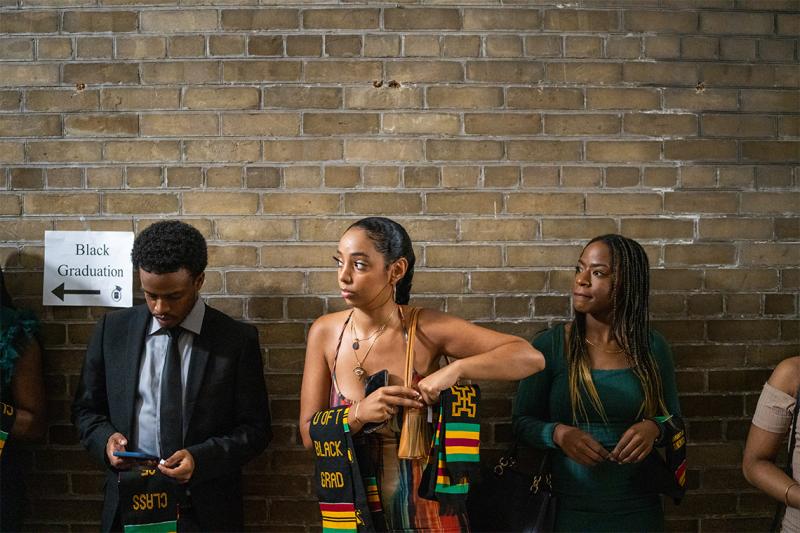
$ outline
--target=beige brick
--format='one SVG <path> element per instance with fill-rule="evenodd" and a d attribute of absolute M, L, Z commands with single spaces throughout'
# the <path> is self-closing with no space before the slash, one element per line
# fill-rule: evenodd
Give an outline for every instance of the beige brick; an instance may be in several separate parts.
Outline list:
<path fill-rule="evenodd" d="M 258 258 L 258 251 L 256 247 L 248 246 L 230 246 L 232 245 L 216 246 L 208 246 L 208 263 L 210 268 L 222 268 L 242 266 L 253 267 L 257 266 Z"/>
<path fill-rule="evenodd" d="M 578 135 L 608 135 L 620 133 L 621 127 L 621 123 L 620 118 L 616 115 L 585 115 L 581 114 L 559 115 L 554 115 L 548 114 L 544 116 L 544 129 L 545 133 L 559 136 Z"/>
<path fill-rule="evenodd" d="M 635 239 L 692 239 L 694 231 L 694 224 L 692 220 L 688 220 L 664 218 L 631 218 L 621 220 L 621 230 L 622 234 Z"/>
<path fill-rule="evenodd" d="M 366 35 L 364 38 L 364 55 L 368 57 L 394 57 L 400 55 L 401 45 L 401 40 L 399 35 L 392 35 L 378 34 L 376 35 Z"/>
<path fill-rule="evenodd" d="M 736 213 L 738 208 L 738 194 L 726 192 L 701 192 L 693 191 L 691 192 L 668 192 L 664 193 L 664 207 L 665 211 L 675 213 Z"/>
<path fill-rule="evenodd" d="M 30 142 L 28 145 L 28 160 L 31 162 L 78 162 L 99 161 L 101 158 L 101 151 L 102 147 L 101 143 L 84 141 L 77 142 L 61 141 L 47 141 L 43 142 Z"/>
<path fill-rule="evenodd" d="M 346 8 L 344 9 L 310 9 L 302 12 L 303 23 L 303 27 L 307 29 L 378 29 L 380 25 L 380 9 L 362 9 Z"/>
<path fill-rule="evenodd" d="M 427 112 L 425 113 L 395 113 L 385 114 L 383 118 L 383 128 L 386 133 L 409 134 L 458 134 L 460 130 L 460 121 L 458 115 L 454 114 L 436 113 Z"/>
<path fill-rule="evenodd" d="M 24 198 L 23 209 L 24 215 L 52 215 L 56 214 L 75 215 L 94 215 L 99 214 L 99 194 L 91 193 L 64 193 L 60 194 L 46 193 L 25 193 Z"/>
<path fill-rule="evenodd" d="M 243 141 L 203 140 L 193 140 L 191 141 L 185 141 L 186 153 L 186 160 L 191 161 L 255 161 L 260 160 L 261 148 L 259 141 Z"/>
<path fill-rule="evenodd" d="M 612 58 L 637 59 L 641 56 L 641 39 L 637 37 L 618 37 L 612 36 L 607 39 L 606 46 L 606 53 L 607 57 Z"/>
<path fill-rule="evenodd" d="M 608 141 L 591 141 L 586 143 L 586 159 L 593 161 L 648 161 L 659 160 L 660 156 L 660 143 L 643 141 L 639 142 L 635 141 L 624 142 Z"/>
<path fill-rule="evenodd" d="M 434 108 L 455 108 L 472 109 L 493 108 L 502 106 L 503 100 L 503 92 L 501 88 L 487 87 L 432 87 L 427 90 L 427 102 L 429 107 Z"/>
<path fill-rule="evenodd" d="M 296 61 L 266 61 L 255 60 L 251 61 L 227 61 L 223 63 L 223 81 L 228 82 L 247 81 L 296 81 L 300 79 L 301 71 L 301 63 Z"/>
<path fill-rule="evenodd" d="M 776 16 L 777 22 L 777 33 L 780 35 L 785 35 L 796 36 L 800 31 L 800 15 L 794 14 L 779 14 Z"/>
<path fill-rule="evenodd" d="M 716 265 L 735 264 L 736 260 L 736 246 L 731 244 L 697 244 L 677 245 L 665 245 L 664 250 L 665 265 Z"/>
<path fill-rule="evenodd" d="M 498 193 L 490 193 L 486 192 L 476 193 L 446 192 L 435 192 L 426 194 L 426 212 L 434 214 L 462 214 L 495 215 L 503 212 L 503 196 Z"/>
<path fill-rule="evenodd" d="M 86 172 L 86 187 L 92 189 L 118 189 L 123 187 L 123 177 L 122 168 L 118 167 L 101 167 L 97 168 L 88 168 Z"/>
<path fill-rule="evenodd" d="M 698 135 L 697 117 L 692 114 L 671 114 L 649 113 L 637 113 L 635 114 L 626 114 L 623 119 L 624 123 L 623 129 L 627 133 L 651 136 L 685 136 Z"/>
<path fill-rule="evenodd" d="M 397 140 L 385 139 L 383 140 L 347 140 L 344 150 L 344 159 L 350 161 L 418 161 L 423 159 L 423 145 L 422 141 L 414 140 Z"/>
<path fill-rule="evenodd" d="M 520 88 L 512 87 L 508 89 L 508 107 L 518 109 L 583 109 L 583 94 L 581 90 L 577 89 L 543 88 Z"/>
<path fill-rule="evenodd" d="M 19 33 L 48 33 L 57 32 L 59 28 L 59 13 L 56 11 L 29 11 L 7 11 L 0 14 L 0 34 Z"/>
<path fill-rule="evenodd" d="M 415 193 L 374 193 L 365 192 L 361 193 L 346 193 L 344 196 L 344 211 L 347 213 L 370 214 L 414 214 L 422 212 L 422 200 L 419 194 Z"/>
<path fill-rule="evenodd" d="M 779 128 L 779 137 L 800 137 L 800 117 L 796 116 L 792 116 L 788 117 L 780 117 Z"/>
<path fill-rule="evenodd" d="M 640 181 L 640 173 L 637 168 L 625 167 L 607 167 L 606 172 L 606 186 L 610 188 L 613 187 L 631 187 L 639 185 Z"/>
<path fill-rule="evenodd" d="M 359 167 L 343 166 L 329 166 L 324 169 L 325 186 L 332 188 L 350 188 L 355 187 L 361 184 L 361 177 Z"/>
<path fill-rule="evenodd" d="M 219 133 L 219 121 L 216 114 L 161 113 L 153 115 L 141 115 L 141 136 L 177 136 L 181 137 L 190 136 L 215 135 Z"/>
<path fill-rule="evenodd" d="M 28 86 L 57 85 L 59 77 L 58 65 L 46 64 L 0 64 L 0 86 Z"/>
<path fill-rule="evenodd" d="M 707 271 L 705 276 L 707 288 L 714 290 L 738 291 L 745 290 L 768 290 L 778 288 L 778 278 L 776 270 L 766 269 L 748 269 L 738 268 L 736 269 L 726 270 L 712 269 Z"/>
<path fill-rule="evenodd" d="M 177 195 L 173 194 L 111 193 L 107 193 L 103 195 L 102 206 L 102 212 L 106 214 L 116 215 L 165 214 L 177 214 L 179 211 L 179 204 Z"/>
<path fill-rule="evenodd" d="M 767 214 L 797 214 L 800 210 L 800 193 L 796 192 L 746 192 L 741 195 L 741 213 Z"/>
<path fill-rule="evenodd" d="M 429 268 L 475 268 L 498 267 L 502 265 L 502 249 L 498 246 L 483 246 L 469 245 L 469 253 L 464 253 L 464 245 L 451 246 L 445 245 L 443 246 L 426 246 L 425 257 L 425 265 Z"/>
<path fill-rule="evenodd" d="M 492 114 L 486 113 L 480 114 L 476 113 L 474 114 L 465 114 L 464 119 L 464 125 L 465 133 L 472 134 L 505 135 L 536 134 L 541 132 L 541 115 L 528 113 L 500 113 Z"/>
<path fill-rule="evenodd" d="M 751 112 L 795 112 L 800 106 L 800 94 L 798 91 L 778 90 L 774 91 L 758 90 L 741 90 L 742 104 L 742 111 Z"/>
<path fill-rule="evenodd" d="M 19 91 L 5 90 L 7 91 L 0 90 L 0 110 L 5 111 L 14 111 L 19 110 L 22 99 L 21 98 L 21 94 Z M 33 94 L 33 92 L 29 92 L 29 94 Z"/>
<path fill-rule="evenodd" d="M 556 35 L 532 35 L 525 37 L 525 48 L 527 56 L 539 58 L 544 57 L 556 57 L 561 56 L 561 52 L 562 40 L 560 36 Z"/>
<path fill-rule="evenodd" d="M 583 194 L 570 193 L 555 193 L 551 194 L 541 193 L 513 193 L 508 195 L 507 200 L 507 213 L 512 214 L 551 215 L 575 215 L 584 213 L 584 198 Z"/>
<path fill-rule="evenodd" d="M 788 218 L 776 218 L 774 222 L 775 230 L 775 237 L 780 240 L 800 240 L 800 218 L 796 217 L 790 217 Z"/>
<path fill-rule="evenodd" d="M 333 57 L 357 57 L 362 55 L 362 37 L 358 35 L 328 35 L 325 39 L 325 51 L 328 56 Z"/>
<path fill-rule="evenodd" d="M 44 189 L 44 173 L 43 169 L 37 168 L 9 168 L 9 189 Z"/>
<path fill-rule="evenodd" d="M 278 271 L 226 271 L 225 276 L 225 284 L 228 294 L 246 295 L 279 294 L 296 294 L 303 293 L 303 280 L 304 276 L 302 272 Z"/>
<path fill-rule="evenodd" d="M 322 179 L 321 168 L 318 166 L 302 166 L 296 165 L 284 169 L 283 186 L 288 189 L 314 188 L 318 188 L 322 186 Z"/>
<path fill-rule="evenodd" d="M 380 88 L 347 88 L 345 95 L 345 107 L 351 109 L 387 109 L 416 108 L 422 106 L 422 90 L 417 88 L 402 87 L 400 88 L 390 88 L 385 85 Z"/>
<path fill-rule="evenodd" d="M 0 137 L 38 137 L 59 136 L 61 132 L 60 118 L 56 115 L 35 115 L 31 114 L 21 115 L 8 115 L 0 114 Z"/>
<path fill-rule="evenodd" d="M 204 36 L 200 35 L 180 35 L 168 37 L 167 41 L 168 55 L 172 58 L 195 58 L 205 56 L 205 49 L 206 45 Z"/>
<path fill-rule="evenodd" d="M 686 189 L 697 188 L 706 188 L 715 187 L 717 183 L 717 176 L 716 169 L 712 167 L 694 166 L 686 166 L 681 168 L 681 186 Z"/>
<path fill-rule="evenodd" d="M 123 141 L 118 142 L 106 142 L 103 159 L 109 161 L 123 161 L 127 162 L 146 161 L 177 161 L 181 159 L 179 142 L 175 141 L 157 141 L 153 142 L 147 141 Z"/>
<path fill-rule="evenodd" d="M 137 64 L 119 63 L 66 63 L 63 68 L 63 81 L 66 83 L 79 84 L 135 84 L 139 82 L 139 74 Z M 0 72 L 0 79 L 2 79 L 2 72 Z"/>
<path fill-rule="evenodd" d="M 338 88 L 310 87 L 271 87 L 264 90 L 264 108 L 270 108 L 272 107 L 294 109 L 299 108 L 322 108 L 331 109 L 340 108 L 342 104 L 342 90 Z"/>
<path fill-rule="evenodd" d="M 113 55 L 113 39 L 110 37 L 78 37 L 76 40 L 76 57 L 82 59 L 111 59 Z"/>
<path fill-rule="evenodd" d="M 469 81 L 499 83 L 497 82 L 520 83 L 538 83 L 544 79 L 544 67 L 539 63 L 534 63 L 530 61 L 519 61 L 494 60 L 490 61 L 467 61 L 466 78 Z"/>
<path fill-rule="evenodd" d="M 698 139 L 694 140 L 683 140 L 665 141 L 664 146 L 664 159 L 687 160 L 735 160 L 737 156 L 737 150 L 736 143 L 731 141 L 703 140 Z"/>
<path fill-rule="evenodd" d="M 463 30 L 526 30 L 528 31 L 540 29 L 541 19 L 539 11 L 532 9 L 478 9 L 466 8 L 463 15 L 464 19 L 463 26 Z"/>
<path fill-rule="evenodd" d="M 512 187 L 515 188 L 519 186 L 520 178 L 520 169 L 516 166 L 486 166 L 484 169 L 484 188 Z"/>
<path fill-rule="evenodd" d="M 532 246 L 509 246 L 506 251 L 507 255 L 507 265 L 511 267 L 547 267 L 570 266 L 574 265 L 582 250 L 583 246 L 541 245 L 536 245 Z"/>
<path fill-rule="evenodd" d="M 509 160 L 555 161 L 571 161 L 580 159 L 581 147 L 581 142 L 561 141 L 511 141 L 507 142 L 507 156 Z"/>
<path fill-rule="evenodd" d="M 755 60 L 756 56 L 756 47 L 757 41 L 752 38 L 722 38 L 720 41 L 720 55 L 723 60 L 750 61 Z"/>
<path fill-rule="evenodd" d="M 382 66 L 380 62 L 374 61 L 366 61 L 327 60 L 323 61 L 307 61 L 304 68 L 304 81 L 309 82 L 342 83 L 351 83 L 353 82 L 362 83 L 366 80 L 377 80 L 382 78 Z"/>
<path fill-rule="evenodd" d="M 185 9 L 173 11 L 168 10 L 150 11 L 141 11 L 141 32 L 195 32 L 216 30 L 217 26 L 217 11 L 196 9 L 190 10 Z"/>
<path fill-rule="evenodd" d="M 705 89 L 701 90 L 691 89 L 666 89 L 664 92 L 664 105 L 665 109 L 708 110 L 717 110 L 721 111 L 732 110 L 737 110 L 738 106 L 738 96 L 736 90 L 718 89 Z"/>
<path fill-rule="evenodd" d="M 275 214 L 313 215 L 318 214 L 333 214 L 339 212 L 340 196 L 338 194 L 302 193 L 266 193 L 262 195 L 262 208 L 264 213 Z"/>
<path fill-rule="evenodd" d="M 187 214 L 208 215 L 248 215 L 258 213 L 259 203 L 259 195 L 255 193 L 216 192 L 183 192 L 183 212 Z"/>
<path fill-rule="evenodd" d="M 63 26 L 64 31 L 70 33 L 89 33 L 112 32 L 116 33 L 137 31 L 138 27 L 138 14 L 134 11 L 79 11 L 67 11 L 64 13 Z"/>
<path fill-rule="evenodd" d="M 420 166 L 410 166 L 403 169 L 403 179 L 405 188 L 431 188 L 440 187 L 441 181 L 441 173 L 439 167 Z"/>
<path fill-rule="evenodd" d="M 667 63 L 643 63 L 627 62 L 622 67 L 622 81 L 630 83 L 645 84 L 655 84 L 673 86 L 680 86 L 689 83 L 696 83 L 692 80 L 702 79 L 697 72 L 698 67 L 693 63 L 679 63 L 675 62 Z M 710 81 L 706 78 L 706 84 L 711 85 Z"/>
<path fill-rule="evenodd" d="M 771 61 L 779 61 L 790 62 L 793 56 L 795 46 L 792 41 L 784 40 L 772 40 L 766 39 L 759 41 L 759 57 L 764 60 Z"/>
<path fill-rule="evenodd" d="M 233 166 L 231 167 L 216 167 L 208 169 L 206 175 L 206 186 L 209 188 L 242 188 L 242 168 Z"/>
<path fill-rule="evenodd" d="M 496 141 L 441 140 L 428 140 L 426 143 L 426 154 L 428 160 L 444 160 L 448 161 L 455 160 L 493 160 L 502 159 L 504 150 L 502 142 Z"/>
<path fill-rule="evenodd" d="M 167 186 L 170 188 L 198 188 L 203 186 L 203 175 L 202 168 L 198 167 L 167 167 Z"/>
<path fill-rule="evenodd" d="M 775 71 L 771 65 L 747 65 L 723 64 L 712 64 L 703 65 L 702 78 L 707 85 L 721 87 L 772 87 L 774 83 Z"/>
<path fill-rule="evenodd" d="M 251 189 L 256 188 L 276 188 L 281 186 L 281 176 L 280 169 L 276 167 L 248 167 L 246 170 L 246 187 Z"/>
<path fill-rule="evenodd" d="M 603 57 L 604 40 L 600 37 L 580 36 L 566 36 L 564 56 L 572 58 L 599 58 Z"/>
<path fill-rule="evenodd" d="M 334 247 L 327 245 L 289 245 L 281 244 L 261 247 L 261 266 L 272 268 L 299 268 L 330 267 L 333 263 L 332 258 Z"/>
<path fill-rule="evenodd" d="M 0 220 L 0 239 L 7 241 L 32 240 L 44 241 L 44 231 L 52 229 L 52 221 L 22 219 L 24 218 L 17 218 L 15 219 L 4 219 Z"/>
<path fill-rule="evenodd" d="M 747 13 L 725 12 L 704 12 L 700 14 L 700 31 L 704 33 L 721 34 L 772 34 L 774 16 L 770 13 Z"/>
<path fill-rule="evenodd" d="M 255 56 L 279 56 L 283 55 L 283 38 L 279 35 L 273 35 L 263 36 L 255 35 L 249 37 L 247 47 L 248 55 Z"/>
<path fill-rule="evenodd" d="M 297 135 L 300 130 L 300 120 L 299 115 L 292 113 L 274 113 L 227 113 L 222 115 L 222 132 L 224 136 L 237 135 L 253 135 L 264 136 Z"/>
<path fill-rule="evenodd" d="M 305 113 L 303 116 L 303 133 L 308 134 L 338 135 L 345 134 L 364 134 L 377 133 L 379 129 L 380 115 L 373 113 Z"/>
<path fill-rule="evenodd" d="M 314 218 L 312 219 L 302 219 L 298 221 L 299 229 L 299 239 L 302 241 L 328 241 L 332 243 L 336 243 L 350 225 L 358 219 L 354 218 L 348 218 L 344 219 L 332 218 Z"/>
<path fill-rule="evenodd" d="M 116 40 L 116 58 L 121 59 L 153 59 L 166 57 L 166 40 L 162 37 L 118 37 Z"/>
<path fill-rule="evenodd" d="M 223 240 L 240 242 L 247 241 L 259 242 L 270 241 L 282 241 L 295 240 L 295 221 L 283 218 L 275 218 L 267 219 L 260 216 L 243 218 L 220 218 L 216 222 L 218 237 Z"/>
<path fill-rule="evenodd" d="M 698 27 L 698 13 L 690 11 L 674 12 L 634 10 L 624 12 L 624 26 L 626 30 L 637 32 L 660 33 L 692 33 L 697 31 Z"/>
<path fill-rule="evenodd" d="M 446 61 L 394 61 L 386 64 L 386 74 L 388 78 L 396 80 L 404 84 L 408 83 L 441 82 L 456 82 L 464 80 L 464 73 L 462 65 L 458 62 Z"/>
<path fill-rule="evenodd" d="M 430 30 L 436 29 L 441 30 L 456 30 L 461 29 L 461 18 L 458 10 L 450 8 L 427 8 L 386 8 L 383 13 L 384 21 L 384 27 L 388 30 L 419 30 L 423 29 Z"/>
<path fill-rule="evenodd" d="M 37 54 L 39 59 L 69 59 L 72 55 L 72 40 L 69 38 L 52 38 L 38 38 Z"/>
<path fill-rule="evenodd" d="M 66 167 L 64 168 L 49 168 L 47 171 L 47 187 L 50 189 L 61 188 L 70 189 L 83 188 L 83 169 L 77 168 Z"/>
<path fill-rule="evenodd" d="M 763 240 L 768 240 L 772 238 L 773 229 L 771 221 L 767 219 L 749 218 L 701 218 L 699 221 L 699 237 L 704 240 L 722 240 L 726 241 L 750 239 Z"/>
<path fill-rule="evenodd" d="M 691 59 L 717 59 L 718 55 L 719 39 L 711 37 L 690 36 L 681 39 L 681 57 Z"/>
<path fill-rule="evenodd" d="M 476 57 L 480 56 L 481 44 L 481 40 L 479 36 L 465 35 L 447 35 L 443 37 L 442 51 L 443 57 Z"/>
<path fill-rule="evenodd" d="M 209 49 L 210 55 L 217 56 L 233 56 L 244 55 L 245 49 L 245 37 L 241 35 L 212 35 L 209 39 Z"/>
<path fill-rule="evenodd" d="M 183 106 L 188 109 L 257 109 L 259 106 L 259 89 L 252 87 L 216 87 L 214 88 L 187 88 L 184 93 Z"/>
<path fill-rule="evenodd" d="M 598 235 L 617 232 L 617 224 L 613 219 L 591 217 L 593 218 L 546 218 L 541 221 L 541 231 L 543 239 L 577 239 L 588 240 Z M 582 206 L 577 212 L 582 212 Z"/>
<path fill-rule="evenodd" d="M 529 294 L 536 291 L 540 291 L 544 289 L 546 281 L 546 272 L 488 271 L 478 271 L 470 273 L 470 285 L 472 292 L 479 293 L 518 293 Z"/>
<path fill-rule="evenodd" d="M 663 59 L 674 59 L 680 57 L 681 53 L 681 42 L 679 36 L 663 35 L 657 36 L 645 37 L 645 54 L 648 58 Z"/>
<path fill-rule="evenodd" d="M 221 17 L 221 25 L 223 30 L 265 30 L 288 29 L 298 29 L 300 22 L 299 12 L 294 9 L 281 9 L 240 9 L 222 10 Z"/>
<path fill-rule="evenodd" d="M 777 265 L 796 266 L 798 257 L 800 257 L 800 247 L 795 243 L 784 243 L 780 244 L 772 243 L 765 243 L 763 244 L 749 244 L 742 246 L 741 253 L 741 264 L 746 265 L 760 265 L 773 266 Z"/>
<path fill-rule="evenodd" d="M 759 116 L 729 115 L 702 115 L 702 130 L 704 135 L 719 137 L 765 137 L 774 136 L 776 132 L 776 126 L 775 119 L 771 117 Z"/>
<path fill-rule="evenodd" d="M 464 241 L 487 241 L 491 242 L 504 241 L 530 241 L 536 239 L 537 229 L 537 221 L 530 219 L 493 219 L 470 218 L 461 220 L 459 240 Z"/>
<path fill-rule="evenodd" d="M 0 215 L 9 215 L 17 217 L 21 214 L 22 204 L 21 197 L 16 194 L 0 193 Z"/>
<path fill-rule="evenodd" d="M 138 132 L 138 121 L 136 115 L 132 114 L 99 115 L 89 114 L 81 114 L 79 115 L 66 116 L 64 120 L 64 126 L 65 134 L 69 136 L 103 137 L 124 136 L 135 136 Z"/>
<path fill-rule="evenodd" d="M 596 194 L 590 194 L 586 195 L 586 213 L 590 215 L 603 215 L 614 214 L 618 215 L 637 214 L 643 214 L 656 215 L 662 213 L 662 200 L 661 196 L 657 194 L 642 193 Z"/>
<path fill-rule="evenodd" d="M 561 180 L 563 187 L 592 188 L 600 187 L 602 183 L 602 169 L 594 167 L 573 167 L 563 166 Z"/>
<path fill-rule="evenodd" d="M 480 167 L 476 166 L 455 166 L 447 165 L 442 168 L 442 187 L 447 189 L 452 188 L 462 189 L 469 188 L 474 188 L 478 186 L 480 175 Z"/>
<path fill-rule="evenodd" d="M 523 41 L 519 36 L 499 35 L 491 35 L 486 37 L 486 56 L 491 57 L 509 57 L 511 58 L 523 56 Z"/>
<path fill-rule="evenodd" d="M 622 69 L 620 64 L 614 63 L 548 63 L 546 80 L 558 83 L 573 83 L 612 84 L 619 83 L 622 78 Z"/>
<path fill-rule="evenodd" d="M 440 40 L 438 35 L 406 35 L 403 40 L 403 55 L 407 57 L 437 57 L 441 55 L 441 47 Z"/>
<path fill-rule="evenodd" d="M 314 161 L 337 160 L 341 159 L 344 153 L 344 149 L 340 140 L 288 140 L 284 141 L 264 141 L 264 161 Z"/>
<path fill-rule="evenodd" d="M 174 83 L 191 84 L 212 83 L 220 81 L 220 64 L 215 61 L 183 61 L 176 62 L 142 63 L 142 79 L 144 83 L 167 84 Z"/>
<path fill-rule="evenodd" d="M 613 31 L 620 28 L 618 11 L 612 10 L 607 11 L 593 10 L 580 10 L 560 9 L 546 9 L 544 19 L 544 29 L 549 30 L 572 31 Z"/>
<path fill-rule="evenodd" d="M 33 39 L 19 38 L 11 38 L 9 39 L 0 39 L 0 57 L 4 60 L 25 60 L 32 61 L 34 57 Z"/>
<path fill-rule="evenodd" d="M 103 89 L 101 96 L 101 105 L 103 109 L 116 111 L 129 110 L 172 109 L 178 109 L 180 96 L 180 91 L 177 89 L 165 88 L 161 89 L 147 88 L 115 89 Z"/>

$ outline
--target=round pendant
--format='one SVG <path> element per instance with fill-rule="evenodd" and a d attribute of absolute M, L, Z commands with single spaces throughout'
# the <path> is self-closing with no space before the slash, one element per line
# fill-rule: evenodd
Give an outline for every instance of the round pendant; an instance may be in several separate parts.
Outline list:
<path fill-rule="evenodd" d="M 362 366 L 358 365 L 353 368 L 353 373 L 360 379 L 364 376 L 365 372 L 364 368 Z"/>
<path fill-rule="evenodd" d="M 360 347 L 359 341 L 358 340 L 354 340 L 352 344 L 353 351 L 354 350 L 358 350 Z"/>

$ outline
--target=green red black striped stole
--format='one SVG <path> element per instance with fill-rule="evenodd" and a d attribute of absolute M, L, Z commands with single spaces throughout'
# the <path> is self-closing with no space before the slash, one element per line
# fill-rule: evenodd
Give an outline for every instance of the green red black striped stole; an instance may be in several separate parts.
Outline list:
<path fill-rule="evenodd" d="M 2 455 L 2 451 L 8 438 L 15 421 L 16 415 L 16 411 L 13 406 L 2 402 L 0 402 L 0 455 Z"/>
<path fill-rule="evenodd" d="M 465 504 L 470 478 L 478 471 L 480 436 L 479 409 L 480 391 L 478 385 L 452 386 L 441 393 L 437 419 L 429 463 L 425 470 L 419 490 L 420 497 L 440 501 L 440 514 L 459 514 L 465 511 Z"/>

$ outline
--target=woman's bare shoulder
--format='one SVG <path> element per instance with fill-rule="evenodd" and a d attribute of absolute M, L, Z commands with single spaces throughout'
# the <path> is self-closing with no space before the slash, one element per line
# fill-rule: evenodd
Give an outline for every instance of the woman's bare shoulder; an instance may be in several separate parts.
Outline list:
<path fill-rule="evenodd" d="M 774 370 L 768 381 L 770 385 L 792 396 L 795 396 L 800 385 L 800 356 L 796 356 L 785 359 L 778 364 Z"/>

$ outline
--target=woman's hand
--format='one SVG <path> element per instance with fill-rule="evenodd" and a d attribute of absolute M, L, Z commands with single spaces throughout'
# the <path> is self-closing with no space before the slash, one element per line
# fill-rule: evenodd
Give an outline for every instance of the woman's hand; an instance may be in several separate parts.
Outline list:
<path fill-rule="evenodd" d="M 609 456 L 610 460 L 620 463 L 637 463 L 642 461 L 649 455 L 653 448 L 654 444 L 660 433 L 660 429 L 654 421 L 650 420 L 642 420 L 629 428 L 622 436 L 614 449 Z"/>
<path fill-rule="evenodd" d="M 449 388 L 457 383 L 460 378 L 458 367 L 459 361 L 456 360 L 427 376 L 418 382 L 417 387 L 425 404 L 434 405 L 439 399 L 440 392 Z"/>
<path fill-rule="evenodd" d="M 594 466 L 610 457 L 608 451 L 589 434 L 576 427 L 570 426 L 563 424 L 558 424 L 553 433 L 553 440 L 561 449 L 567 457 L 585 466 Z"/>
<path fill-rule="evenodd" d="M 416 408 L 421 408 L 425 406 L 420 399 L 420 393 L 410 388 L 396 385 L 397 386 L 386 386 L 378 389 L 365 398 L 357 402 L 357 417 L 353 416 L 358 419 L 361 423 L 374 422 L 383 422 L 389 419 L 398 412 L 400 406 Z"/>

